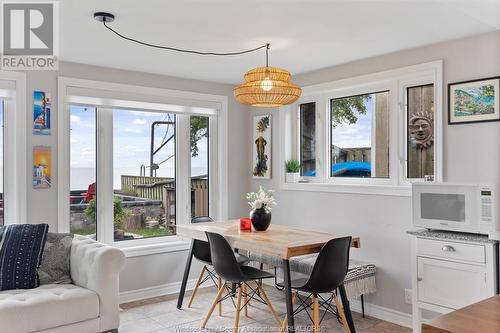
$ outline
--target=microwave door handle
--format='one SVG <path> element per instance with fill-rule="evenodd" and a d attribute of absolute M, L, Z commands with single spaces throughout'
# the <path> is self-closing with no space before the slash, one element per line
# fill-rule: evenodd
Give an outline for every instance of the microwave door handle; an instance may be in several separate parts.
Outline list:
<path fill-rule="evenodd" d="M 442 251 L 449 252 L 454 252 L 456 251 L 454 247 L 452 246 L 446 245 L 442 247 Z"/>

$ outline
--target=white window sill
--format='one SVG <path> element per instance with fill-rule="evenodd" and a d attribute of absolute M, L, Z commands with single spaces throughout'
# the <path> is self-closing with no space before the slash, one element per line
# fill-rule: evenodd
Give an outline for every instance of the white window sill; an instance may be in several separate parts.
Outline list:
<path fill-rule="evenodd" d="M 283 182 L 281 185 L 281 190 L 299 191 L 320 192 L 345 193 L 354 194 L 376 195 L 397 196 L 411 197 L 412 194 L 411 189 L 411 185 L 392 185 L 370 184 L 344 184 L 322 183 L 289 183 Z"/>
<path fill-rule="evenodd" d="M 127 241 L 115 242 L 114 245 L 122 250 L 125 254 L 126 258 L 129 258 L 143 256 L 158 254 L 176 252 L 189 250 L 191 242 L 183 240 L 176 236 L 165 236 L 167 237 L 162 237 L 146 239 L 131 240 Z"/>

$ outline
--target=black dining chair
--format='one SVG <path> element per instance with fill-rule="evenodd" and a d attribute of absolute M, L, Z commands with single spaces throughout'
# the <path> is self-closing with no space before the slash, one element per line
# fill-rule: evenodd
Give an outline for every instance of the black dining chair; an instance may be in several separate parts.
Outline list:
<path fill-rule="evenodd" d="M 193 249 L 193 256 L 198 260 L 204 264 L 199 276 L 196 284 L 189 300 L 188 307 L 189 309 L 191 307 L 199 287 L 208 281 L 212 281 L 218 289 L 222 286 L 222 280 L 217 275 L 213 268 L 209 243 L 206 241 L 198 240 L 194 240 Z M 198 223 L 213 222 L 214 220 L 208 216 L 199 216 L 192 219 L 191 223 Z M 248 262 L 249 258 L 241 254 L 232 252 L 234 255 L 238 264 L 242 265 Z M 219 308 L 219 315 L 222 315 L 222 306 L 220 303 Z"/>
<path fill-rule="evenodd" d="M 336 294 L 336 290 L 342 285 L 348 270 L 350 246 L 352 237 L 345 237 L 329 240 L 322 248 L 317 258 L 312 271 L 309 277 L 292 280 L 291 285 L 292 289 L 296 291 L 293 296 L 294 304 L 297 299 L 300 303 L 294 311 L 294 315 L 305 310 L 312 321 L 314 333 L 320 332 L 320 324 L 326 314 L 326 310 L 320 320 L 319 308 L 322 307 L 329 312 L 332 308 L 332 302 L 336 307 L 336 312 L 342 321 L 344 329 L 346 333 L 351 333 L 346 318 L 343 308 Z M 287 318 L 285 317 L 281 327 L 281 332 L 285 331 L 287 327 Z M 331 297 L 325 299 L 319 294 L 324 293 L 331 293 Z M 299 292 L 310 294 L 306 297 L 302 296 Z M 312 310 L 312 318 L 309 311 Z"/>
<path fill-rule="evenodd" d="M 255 300 L 267 306 L 279 327 L 281 324 L 281 320 L 272 305 L 267 295 L 259 282 L 263 279 L 270 278 L 274 278 L 274 275 L 265 271 L 252 267 L 244 265 L 240 265 L 233 254 L 233 250 L 227 241 L 221 234 L 206 232 L 210 247 L 213 266 L 216 272 L 224 281 L 217 294 L 202 325 L 204 329 L 213 312 L 217 304 L 227 299 L 232 297 L 232 290 L 224 285 L 227 283 L 234 284 L 237 290 L 236 311 L 233 332 L 238 332 L 240 315 L 241 310 L 245 309 L 245 315 L 248 316 L 248 301 Z M 255 282 L 255 287 L 251 286 L 249 282 Z M 222 296 L 225 290 L 227 295 Z"/>

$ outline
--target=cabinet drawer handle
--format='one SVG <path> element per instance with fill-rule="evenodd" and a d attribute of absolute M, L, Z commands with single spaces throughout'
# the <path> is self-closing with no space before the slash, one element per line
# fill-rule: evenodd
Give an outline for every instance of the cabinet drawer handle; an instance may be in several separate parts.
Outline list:
<path fill-rule="evenodd" d="M 423 279 L 420 277 L 418 277 L 417 280 L 419 282 L 421 282 Z"/>
<path fill-rule="evenodd" d="M 456 251 L 454 247 L 447 245 L 446 245 L 442 247 L 442 251 L 449 252 L 454 252 Z"/>

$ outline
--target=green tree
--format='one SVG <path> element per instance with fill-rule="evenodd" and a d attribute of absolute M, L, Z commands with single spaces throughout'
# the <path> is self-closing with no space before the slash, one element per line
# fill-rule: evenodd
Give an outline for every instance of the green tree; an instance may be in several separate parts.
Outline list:
<path fill-rule="evenodd" d="M 199 151 L 198 143 L 203 137 L 208 138 L 208 132 L 209 118 L 202 116 L 191 116 L 190 125 L 190 139 L 191 153 L 192 157 L 196 157 L 198 155 Z"/>
<path fill-rule="evenodd" d="M 355 96 L 336 99 L 332 101 L 331 106 L 332 127 L 335 128 L 340 125 L 345 124 L 354 124 L 358 121 L 358 116 L 366 114 L 367 110 L 364 102 L 371 100 L 371 95 L 366 95 L 361 95 Z"/>

